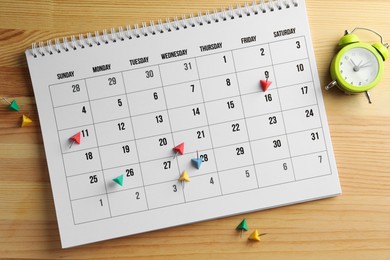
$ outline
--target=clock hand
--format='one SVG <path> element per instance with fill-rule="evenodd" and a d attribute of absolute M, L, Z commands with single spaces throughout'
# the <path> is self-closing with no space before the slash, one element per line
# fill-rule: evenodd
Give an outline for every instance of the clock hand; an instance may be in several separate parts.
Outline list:
<path fill-rule="evenodd" d="M 370 64 L 372 63 L 368 62 L 364 64 L 359 67 L 362 68 L 367 67 L 372 65 Z"/>
<path fill-rule="evenodd" d="M 354 67 L 358 67 L 357 66 L 354 61 L 350 58 L 349 60 L 351 61 L 354 66 Z"/>
<path fill-rule="evenodd" d="M 351 61 L 354 66 L 353 69 L 355 72 L 358 72 L 360 68 L 360 64 L 362 63 L 362 60 L 360 61 L 358 65 L 356 65 L 356 63 L 350 58 Z"/>

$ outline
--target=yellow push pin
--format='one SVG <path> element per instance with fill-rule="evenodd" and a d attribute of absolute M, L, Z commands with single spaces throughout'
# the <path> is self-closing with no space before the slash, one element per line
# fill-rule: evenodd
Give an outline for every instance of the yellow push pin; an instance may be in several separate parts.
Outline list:
<path fill-rule="evenodd" d="M 187 172 L 186 171 L 185 169 L 179 178 L 178 181 L 180 181 L 182 183 L 183 187 L 184 190 L 184 183 L 186 182 L 190 182 L 190 178 Z"/>
<path fill-rule="evenodd" d="M 22 116 L 22 120 L 21 127 L 22 127 L 26 126 L 32 123 L 32 120 L 28 117 L 25 115 Z"/>
<path fill-rule="evenodd" d="M 258 230 L 256 229 L 255 231 L 251 233 L 251 234 L 248 238 L 248 240 L 256 241 L 260 241 L 260 236 L 266 235 L 266 233 L 259 234 Z"/>

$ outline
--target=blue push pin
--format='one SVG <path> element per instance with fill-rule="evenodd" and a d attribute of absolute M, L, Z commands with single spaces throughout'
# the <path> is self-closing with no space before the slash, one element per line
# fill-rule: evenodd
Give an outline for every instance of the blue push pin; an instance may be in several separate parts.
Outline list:
<path fill-rule="evenodd" d="M 200 167 L 203 161 L 202 158 L 199 158 L 198 153 L 197 151 L 197 158 L 193 158 L 191 159 L 191 163 L 198 169 L 200 169 Z"/>
<path fill-rule="evenodd" d="M 202 159 L 200 158 L 194 158 L 192 159 L 191 160 L 192 164 L 198 169 L 200 169 L 200 167 L 202 163 Z"/>

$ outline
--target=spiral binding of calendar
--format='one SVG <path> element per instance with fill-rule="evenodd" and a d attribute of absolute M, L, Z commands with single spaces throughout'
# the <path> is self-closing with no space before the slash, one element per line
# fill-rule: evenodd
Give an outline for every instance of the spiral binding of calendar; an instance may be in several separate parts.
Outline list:
<path fill-rule="evenodd" d="M 63 52 L 74 51 L 81 49 L 112 43 L 119 41 L 131 40 L 135 38 L 144 37 L 151 35 L 185 29 L 198 26 L 203 26 L 207 24 L 253 15 L 257 15 L 263 13 L 272 12 L 276 10 L 298 6 L 298 0 L 267 0 L 269 1 L 260 0 L 259 4 L 255 1 L 251 4 L 245 3 L 244 6 L 238 5 L 235 9 L 231 6 L 227 9 L 222 7 L 220 11 L 214 10 L 213 12 L 207 11 L 203 14 L 199 12 L 196 16 L 192 14 L 187 17 L 184 14 L 181 19 L 175 16 L 172 22 L 168 17 L 164 24 L 160 18 L 156 24 L 151 20 L 148 26 L 144 21 L 140 28 L 137 23 L 132 27 L 128 25 L 125 29 L 121 26 L 116 30 L 112 27 L 109 33 L 105 28 L 100 35 L 99 31 L 95 31 L 94 34 L 88 32 L 85 36 L 79 33 L 78 39 L 74 36 L 62 38 L 62 43 L 58 38 L 54 39 L 54 45 L 50 39 L 46 44 L 43 42 L 33 43 L 29 53 L 36 58 L 41 56 L 50 55 Z"/>

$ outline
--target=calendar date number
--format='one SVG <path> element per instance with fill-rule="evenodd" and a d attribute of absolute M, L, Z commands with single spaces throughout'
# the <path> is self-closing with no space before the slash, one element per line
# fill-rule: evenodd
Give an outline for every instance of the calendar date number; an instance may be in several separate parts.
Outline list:
<path fill-rule="evenodd" d="M 73 93 L 78 92 L 80 92 L 80 88 L 79 84 L 74 84 L 76 85 L 72 85 L 72 87 Z"/>
<path fill-rule="evenodd" d="M 98 183 L 98 180 L 97 175 L 91 175 L 93 176 L 89 176 L 90 185 L 91 184 Z"/>

